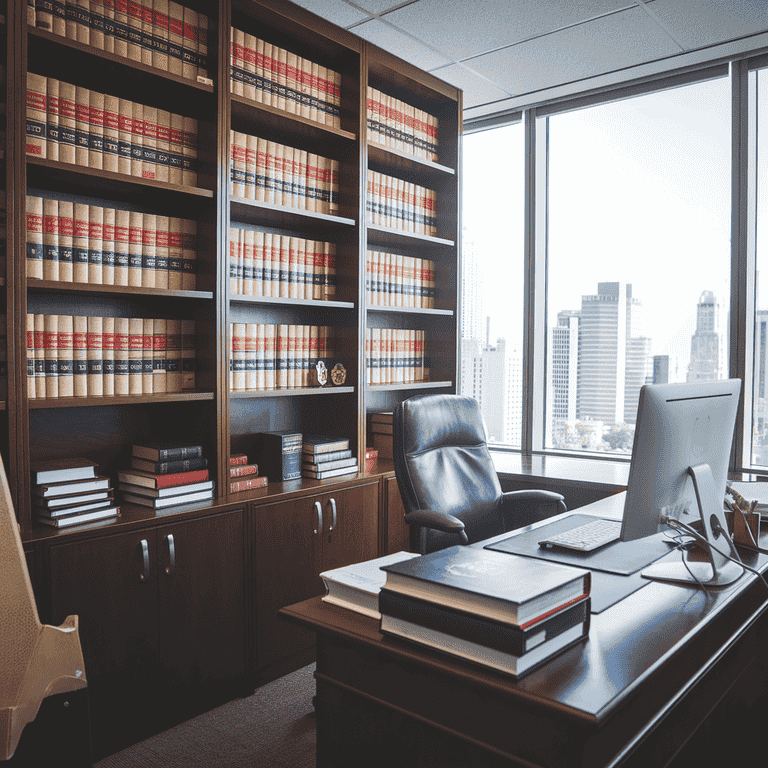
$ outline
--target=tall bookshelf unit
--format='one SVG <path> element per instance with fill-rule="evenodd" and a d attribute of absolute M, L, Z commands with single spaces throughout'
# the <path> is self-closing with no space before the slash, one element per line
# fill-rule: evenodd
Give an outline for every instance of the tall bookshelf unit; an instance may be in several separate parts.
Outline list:
<path fill-rule="evenodd" d="M 79 614 L 91 697 L 95 756 L 101 756 L 309 661 L 314 638 L 276 618 L 277 608 L 321 592 L 320 571 L 404 547 L 404 528 L 391 460 L 381 459 L 374 470 L 330 480 L 292 480 L 241 493 L 230 493 L 229 455 L 244 452 L 256 459 L 255 435 L 276 430 L 345 436 L 363 469 L 368 413 L 390 410 L 400 400 L 423 392 L 456 392 L 458 307 L 461 92 L 284 0 L 184 0 L 208 21 L 208 81 L 185 78 L 28 24 L 26 6 L 9 2 L 3 29 L 7 80 L 1 95 L 17 108 L 3 112 L 7 125 L 4 172 L 8 204 L 6 273 L 0 277 L 8 326 L 8 398 L 0 404 L 0 446 L 43 620 L 57 624 L 69 613 Z M 172 393 L 54 398 L 28 397 L 26 344 L 28 313 L 195 321 L 195 388 Z M 196 184 L 171 184 L 24 154 L 27 71 L 197 120 L 198 172 Z M 156 288 L 42 280 L 26 276 L 26 195 L 195 221 L 197 233 L 197 272 L 195 288 Z M 85 456 L 116 484 L 118 470 L 127 466 L 131 443 L 151 440 L 202 443 L 217 490 L 216 500 L 159 511 L 122 503 L 119 519 L 58 530 L 36 525 L 31 511 L 30 460 Z M 264 390 L 230 388 L 230 327 L 234 324 L 330 326 L 336 339 L 330 364 L 341 363 L 347 371 L 344 383 Z M 340 74 L 339 121 L 329 125 L 232 92 L 230 83 L 230 29 L 237 29 Z M 231 228 L 330 243 L 335 251 L 335 293 L 326 299 L 243 295 L 232 289 L 229 260 Z M 338 170 L 338 207 L 332 214 L 235 195 L 230 185 L 231 132 L 251 135 L 333 160 Z M 369 85 L 438 117 L 437 162 L 368 141 L 366 96 Z M 366 257 L 371 248 L 434 261 L 435 297 L 433 309 L 372 306 L 366 288 Z M 366 214 L 366 182 L 374 170 L 437 191 L 436 235 L 418 235 L 371 223 Z M 368 385 L 365 341 L 369 327 L 423 330 L 431 363 L 430 380 Z"/>

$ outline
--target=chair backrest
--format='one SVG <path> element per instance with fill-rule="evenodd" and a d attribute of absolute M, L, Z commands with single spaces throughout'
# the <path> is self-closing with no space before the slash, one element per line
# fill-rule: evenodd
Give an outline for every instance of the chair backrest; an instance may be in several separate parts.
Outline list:
<path fill-rule="evenodd" d="M 393 415 L 393 455 L 396 475 L 406 511 L 427 510 L 451 514 L 462 521 L 470 543 L 501 533 L 502 526 L 499 508 L 502 491 L 487 445 L 486 430 L 478 401 L 466 396 L 437 394 L 413 397 L 396 405 Z M 457 536 L 430 530 L 427 535 L 427 552 L 458 544 Z"/>

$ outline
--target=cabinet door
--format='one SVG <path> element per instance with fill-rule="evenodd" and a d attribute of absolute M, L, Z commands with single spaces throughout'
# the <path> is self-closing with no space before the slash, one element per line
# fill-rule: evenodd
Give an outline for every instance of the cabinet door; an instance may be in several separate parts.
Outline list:
<path fill-rule="evenodd" d="M 88 684 L 94 753 L 97 757 L 133 742 L 147 732 L 154 715 L 152 690 L 159 670 L 158 649 L 157 575 L 154 530 L 150 530 L 52 546 L 50 552 L 51 622 L 58 626 L 69 613 L 78 615 Z"/>
<path fill-rule="evenodd" d="M 178 721 L 218 700 L 222 701 L 231 696 L 243 679 L 245 664 L 243 553 L 243 522 L 241 510 L 161 527 L 157 531 L 159 626 L 159 643 L 163 672 L 163 698 L 169 699 L 167 708 Z"/>
<path fill-rule="evenodd" d="M 322 570 L 329 570 L 376 557 L 378 548 L 378 483 L 374 482 L 369 484 L 344 489 L 323 496 L 324 547 Z"/>
<path fill-rule="evenodd" d="M 317 496 L 264 505 L 253 509 L 253 527 L 255 539 L 255 587 L 256 601 L 255 630 L 257 667 L 263 669 L 278 660 L 288 658 L 314 645 L 314 634 L 278 618 L 277 611 L 283 607 L 323 593 L 323 588 L 318 575 L 322 569 L 322 531 L 318 526 L 318 507 L 322 512 L 322 497 Z"/>

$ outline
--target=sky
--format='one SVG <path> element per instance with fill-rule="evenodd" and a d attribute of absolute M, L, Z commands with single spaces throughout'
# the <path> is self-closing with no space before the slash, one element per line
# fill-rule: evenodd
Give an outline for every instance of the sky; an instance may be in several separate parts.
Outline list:
<path fill-rule="evenodd" d="M 721 79 L 558 115 L 550 119 L 549 275 L 548 324 L 555 324 L 558 310 L 580 308 L 582 294 L 596 294 L 598 281 L 632 282 L 634 295 L 644 303 L 645 335 L 652 339 L 652 354 L 670 354 L 687 367 L 697 302 L 703 290 L 712 290 L 727 303 L 730 290 L 730 101 L 728 78 Z M 487 313 L 492 317 L 492 337 L 503 335 L 517 344 L 522 335 L 524 145 L 522 124 L 464 137 L 463 225 L 488 263 L 486 274 Z"/>

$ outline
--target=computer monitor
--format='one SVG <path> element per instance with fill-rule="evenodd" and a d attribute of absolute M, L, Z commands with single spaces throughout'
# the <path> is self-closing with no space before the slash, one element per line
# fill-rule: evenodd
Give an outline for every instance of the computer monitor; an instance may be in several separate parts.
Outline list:
<path fill-rule="evenodd" d="M 622 541 L 629 541 L 654 534 L 664 529 L 664 519 L 669 518 L 690 524 L 701 520 L 701 534 L 722 552 L 733 554 L 730 540 L 719 531 L 727 531 L 723 508 L 730 454 L 741 385 L 740 379 L 688 383 L 647 385 L 641 388 L 638 407 L 633 450 L 621 535 Z M 723 586 L 736 580 L 744 570 L 740 566 L 715 552 L 709 547 L 710 562 L 657 563 L 643 570 L 642 575 L 648 578 L 685 583 L 700 581 L 709 585 Z"/>

